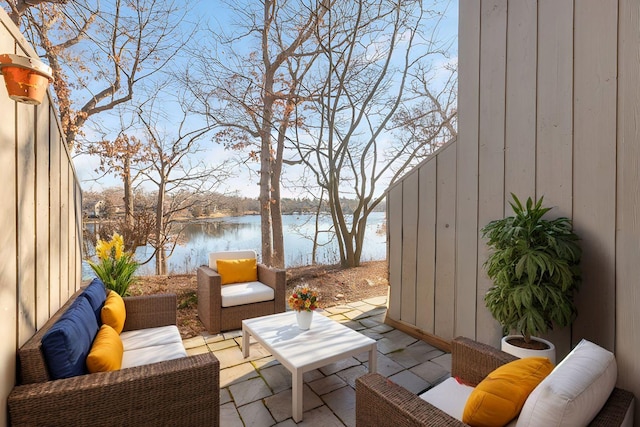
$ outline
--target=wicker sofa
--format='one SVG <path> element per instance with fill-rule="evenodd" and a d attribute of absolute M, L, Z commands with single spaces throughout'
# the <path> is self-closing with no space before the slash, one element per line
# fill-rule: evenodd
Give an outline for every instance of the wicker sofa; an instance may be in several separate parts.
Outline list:
<path fill-rule="evenodd" d="M 356 424 L 361 427 L 374 426 L 402 427 L 407 426 L 462 426 L 466 425 L 422 399 L 417 395 L 377 374 L 366 374 L 356 380 Z M 460 379 L 461 382 L 474 386 L 481 382 L 488 374 L 500 366 L 517 358 L 487 345 L 462 337 L 452 340 L 452 357 L 451 376 Z M 629 422 L 628 411 L 633 415 L 634 395 L 628 391 L 614 388 L 604 406 L 589 425 L 594 426 L 618 426 Z"/>
<path fill-rule="evenodd" d="M 170 424 L 219 426 L 219 362 L 212 353 L 201 354 L 107 372 L 92 373 L 68 378 L 52 380 L 41 348 L 41 340 L 45 334 L 82 293 L 82 288 L 44 324 L 18 351 L 18 383 L 7 398 L 11 425 L 37 425 L 58 426 L 81 425 L 165 425 Z M 151 295 L 153 296 L 125 297 L 126 319 L 123 332 L 176 324 L 176 295 Z"/>

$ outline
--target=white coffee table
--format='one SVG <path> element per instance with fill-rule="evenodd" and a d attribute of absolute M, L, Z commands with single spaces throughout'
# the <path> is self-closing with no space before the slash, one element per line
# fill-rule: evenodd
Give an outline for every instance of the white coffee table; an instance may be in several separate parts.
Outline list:
<path fill-rule="evenodd" d="M 246 320 L 242 320 L 242 342 L 243 356 L 248 358 L 250 349 L 250 335 L 265 348 L 284 366 L 292 373 L 292 413 L 294 421 L 299 422 L 303 419 L 303 373 L 363 352 L 369 351 L 369 372 L 376 373 L 377 360 L 376 341 L 349 328 L 319 313 L 314 313 L 311 328 L 307 330 L 302 330 L 298 328 L 294 311 L 280 313 Z"/>

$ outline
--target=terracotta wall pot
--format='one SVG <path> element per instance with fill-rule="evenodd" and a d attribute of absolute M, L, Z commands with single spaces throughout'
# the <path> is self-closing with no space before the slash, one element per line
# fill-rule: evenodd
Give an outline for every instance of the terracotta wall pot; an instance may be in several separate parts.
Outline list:
<path fill-rule="evenodd" d="M 11 99 L 20 102 L 35 105 L 41 104 L 47 89 L 49 83 L 53 81 L 51 68 L 46 65 L 39 60 L 22 56 L 11 54 L 2 54 L 0 57 L 0 68 L 4 77 L 6 88 Z"/>

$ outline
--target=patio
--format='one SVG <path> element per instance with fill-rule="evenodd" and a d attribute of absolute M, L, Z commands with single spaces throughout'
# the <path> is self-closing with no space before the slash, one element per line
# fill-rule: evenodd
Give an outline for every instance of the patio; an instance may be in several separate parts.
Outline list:
<path fill-rule="evenodd" d="M 204 335 L 183 341 L 189 355 L 212 351 L 220 361 L 220 417 L 221 425 L 232 427 L 239 426 L 292 426 L 297 424 L 291 419 L 291 373 L 282 366 L 257 343 L 252 343 L 251 356 L 244 360 L 241 348 L 241 330 L 214 335 Z M 321 313 L 377 341 L 378 361 L 378 372 L 411 391 L 418 393 L 431 387 L 449 376 L 451 361 L 450 355 L 383 323 L 387 308 L 387 297 L 383 296 L 328 308 Z M 367 353 L 364 353 L 304 374 L 304 420 L 297 425 L 310 426 L 355 426 L 355 379 L 368 371 Z"/>

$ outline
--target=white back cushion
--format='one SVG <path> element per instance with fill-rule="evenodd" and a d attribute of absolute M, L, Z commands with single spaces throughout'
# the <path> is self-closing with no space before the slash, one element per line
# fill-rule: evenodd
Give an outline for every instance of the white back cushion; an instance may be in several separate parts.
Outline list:
<path fill-rule="evenodd" d="M 214 252 L 209 254 L 209 267 L 217 272 L 217 265 L 216 261 L 219 259 L 231 260 L 238 259 L 248 259 L 257 258 L 256 252 L 253 250 L 235 250 L 237 251 L 232 251 Z"/>
<path fill-rule="evenodd" d="M 527 399 L 518 419 L 517 426 L 586 426 L 602 408 L 614 388 L 617 378 L 617 367 L 614 355 L 610 352 L 589 341 L 583 339 L 567 356 L 533 391 Z"/>

